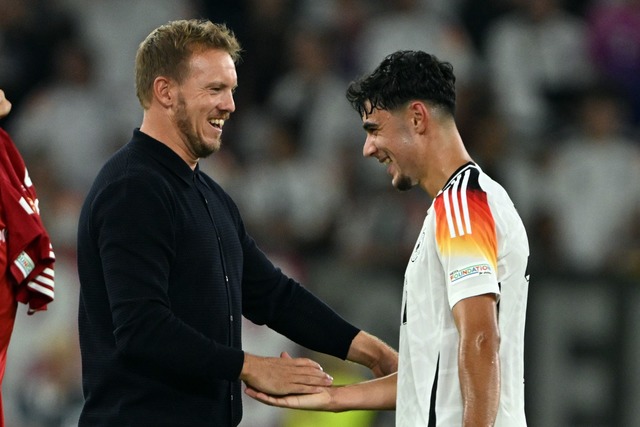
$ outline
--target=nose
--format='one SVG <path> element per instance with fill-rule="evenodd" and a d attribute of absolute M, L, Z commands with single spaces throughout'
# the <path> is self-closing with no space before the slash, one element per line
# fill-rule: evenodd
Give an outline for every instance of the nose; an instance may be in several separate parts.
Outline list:
<path fill-rule="evenodd" d="M 366 157 L 371 157 L 377 150 L 377 149 L 370 135 L 368 135 L 365 140 L 365 142 L 363 148 L 363 156 Z"/>
<path fill-rule="evenodd" d="M 233 92 L 229 91 L 223 98 L 221 102 L 220 109 L 227 112 L 231 113 L 235 111 L 235 104 L 233 94 Z"/>

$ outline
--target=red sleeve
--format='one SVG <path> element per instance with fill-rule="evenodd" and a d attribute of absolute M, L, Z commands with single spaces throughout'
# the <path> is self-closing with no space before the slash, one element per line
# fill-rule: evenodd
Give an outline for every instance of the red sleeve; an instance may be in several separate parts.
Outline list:
<path fill-rule="evenodd" d="M 54 299 L 54 265 L 55 257 L 49 236 L 40 218 L 38 203 L 35 189 L 29 178 L 25 165 L 17 149 L 7 133 L 0 128 L 0 198 L 5 216 L 7 247 L 8 279 L 16 286 L 16 300 L 29 305 L 29 313 L 46 309 L 46 305 Z"/>

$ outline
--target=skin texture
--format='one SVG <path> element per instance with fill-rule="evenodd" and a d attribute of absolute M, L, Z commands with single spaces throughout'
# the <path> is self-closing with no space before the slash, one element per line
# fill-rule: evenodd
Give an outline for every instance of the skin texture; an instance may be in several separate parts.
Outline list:
<path fill-rule="evenodd" d="M 237 85 L 237 77 L 235 65 L 229 54 L 222 50 L 208 50 L 194 53 L 189 61 L 190 72 L 185 81 L 180 83 L 167 77 L 159 76 L 154 80 L 152 101 L 144 116 L 141 131 L 164 143 L 174 151 L 188 164 L 194 169 L 199 159 L 220 150 L 223 127 L 210 124 L 214 120 L 227 120 L 235 110 L 233 93 Z"/>
<path fill-rule="evenodd" d="M 12 107 L 12 105 L 10 101 L 6 99 L 4 91 L 0 89 L 0 118 L 2 118 L 8 115 Z"/>
<path fill-rule="evenodd" d="M 224 121 L 228 120 L 235 109 L 233 94 L 237 86 L 237 75 L 234 61 L 226 51 L 218 49 L 201 49 L 195 51 L 189 59 L 189 73 L 181 83 L 165 76 L 157 76 L 153 83 L 151 101 L 144 113 L 141 131 L 165 144 L 178 155 L 193 169 L 200 159 L 218 151 L 221 147 Z M 273 395 L 320 393 L 332 384 L 333 378 L 316 362 L 306 358 L 292 358 L 284 353 L 279 357 L 263 357 L 246 353 L 240 378 L 251 389 Z M 387 375 L 397 370 L 398 357 L 396 352 L 376 338 L 361 331 L 353 340 L 347 359 L 371 368 L 375 376 Z"/>
<path fill-rule="evenodd" d="M 418 186 L 434 198 L 453 173 L 461 166 L 471 161 L 452 117 L 437 108 L 418 100 L 410 102 L 394 111 L 377 109 L 362 117 L 363 127 L 367 134 L 363 148 L 363 156 L 373 158 L 385 165 L 393 186 L 402 191 Z M 459 345 L 459 376 L 464 406 L 463 426 L 492 426 L 495 421 L 500 396 L 499 337 L 496 297 L 492 293 L 463 299 L 453 307 L 453 316 L 460 336 Z M 336 412 L 357 409 L 394 409 L 397 389 L 397 374 L 392 374 L 374 380 L 338 387 L 327 388 L 316 394 L 285 396 L 271 396 L 251 388 L 245 390 L 248 395 L 267 404 L 292 408 L 329 411 Z"/>

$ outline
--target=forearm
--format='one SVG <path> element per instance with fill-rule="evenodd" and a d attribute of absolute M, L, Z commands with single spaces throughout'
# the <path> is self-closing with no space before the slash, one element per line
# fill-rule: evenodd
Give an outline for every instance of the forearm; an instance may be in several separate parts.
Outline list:
<path fill-rule="evenodd" d="M 398 355 L 396 351 L 379 339 L 361 330 L 354 338 L 349 349 L 347 356 L 347 360 L 363 365 L 371 369 L 377 377 L 379 377 L 397 372 L 398 366 Z"/>
<path fill-rule="evenodd" d="M 302 346 L 308 349 L 340 358 L 345 359 L 354 338 L 360 331 L 344 319 L 330 307 L 307 290 L 296 284 L 293 296 L 285 303 L 277 307 L 278 316 L 276 320 L 266 324 L 271 328 Z"/>
<path fill-rule="evenodd" d="M 396 406 L 397 380 L 397 372 L 390 375 L 368 381 L 342 386 L 332 388 L 332 398 L 328 410 L 335 412 L 341 412 L 351 410 L 393 410 Z"/>
<path fill-rule="evenodd" d="M 479 427 L 489 427 L 494 425 L 498 410 L 500 391 L 500 369 L 498 348 L 490 345 L 486 347 L 472 343 L 467 344 L 461 344 L 461 350 L 459 356 L 459 374 L 464 406 L 463 427 L 470 426 Z"/>

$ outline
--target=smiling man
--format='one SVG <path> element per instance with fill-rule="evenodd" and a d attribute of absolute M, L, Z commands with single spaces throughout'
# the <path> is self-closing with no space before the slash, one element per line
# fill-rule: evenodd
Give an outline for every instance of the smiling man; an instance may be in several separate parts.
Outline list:
<path fill-rule="evenodd" d="M 82 207 L 78 232 L 78 266 L 80 281 L 79 329 L 85 401 L 78 426 L 83 427 L 206 427 L 236 426 L 242 418 L 240 382 L 270 394 L 311 393 L 333 382 L 316 362 L 302 358 L 261 357 L 243 352 L 241 344 L 241 317 L 266 325 L 306 347 L 368 366 L 379 377 L 397 370 L 397 353 L 379 340 L 351 325 L 268 260 L 246 231 L 236 205 L 223 189 L 199 169 L 198 160 L 219 151 L 225 122 L 235 110 L 233 93 L 238 83 L 235 66 L 241 48 L 229 28 L 206 21 L 173 21 L 154 30 L 140 45 L 136 59 L 136 91 L 144 112 L 141 126 L 133 132 L 132 139 L 109 160 L 98 175 Z"/>
<path fill-rule="evenodd" d="M 466 150 L 455 122 L 455 79 L 451 65 L 421 51 L 400 51 L 388 56 L 373 73 L 350 85 L 346 97 L 361 116 L 366 133 L 363 154 L 385 165 L 393 186 L 402 191 L 418 186 L 433 198 L 405 273 L 400 329 L 400 361 L 398 373 L 366 382 L 339 387 L 328 387 L 316 394 L 279 397 L 249 388 L 246 393 L 268 404 L 305 409 L 339 411 L 355 409 L 396 409 L 396 427 L 525 427 L 524 396 L 524 332 L 528 285 L 527 267 L 529 250 L 525 229 L 507 193 L 475 164 Z"/>

